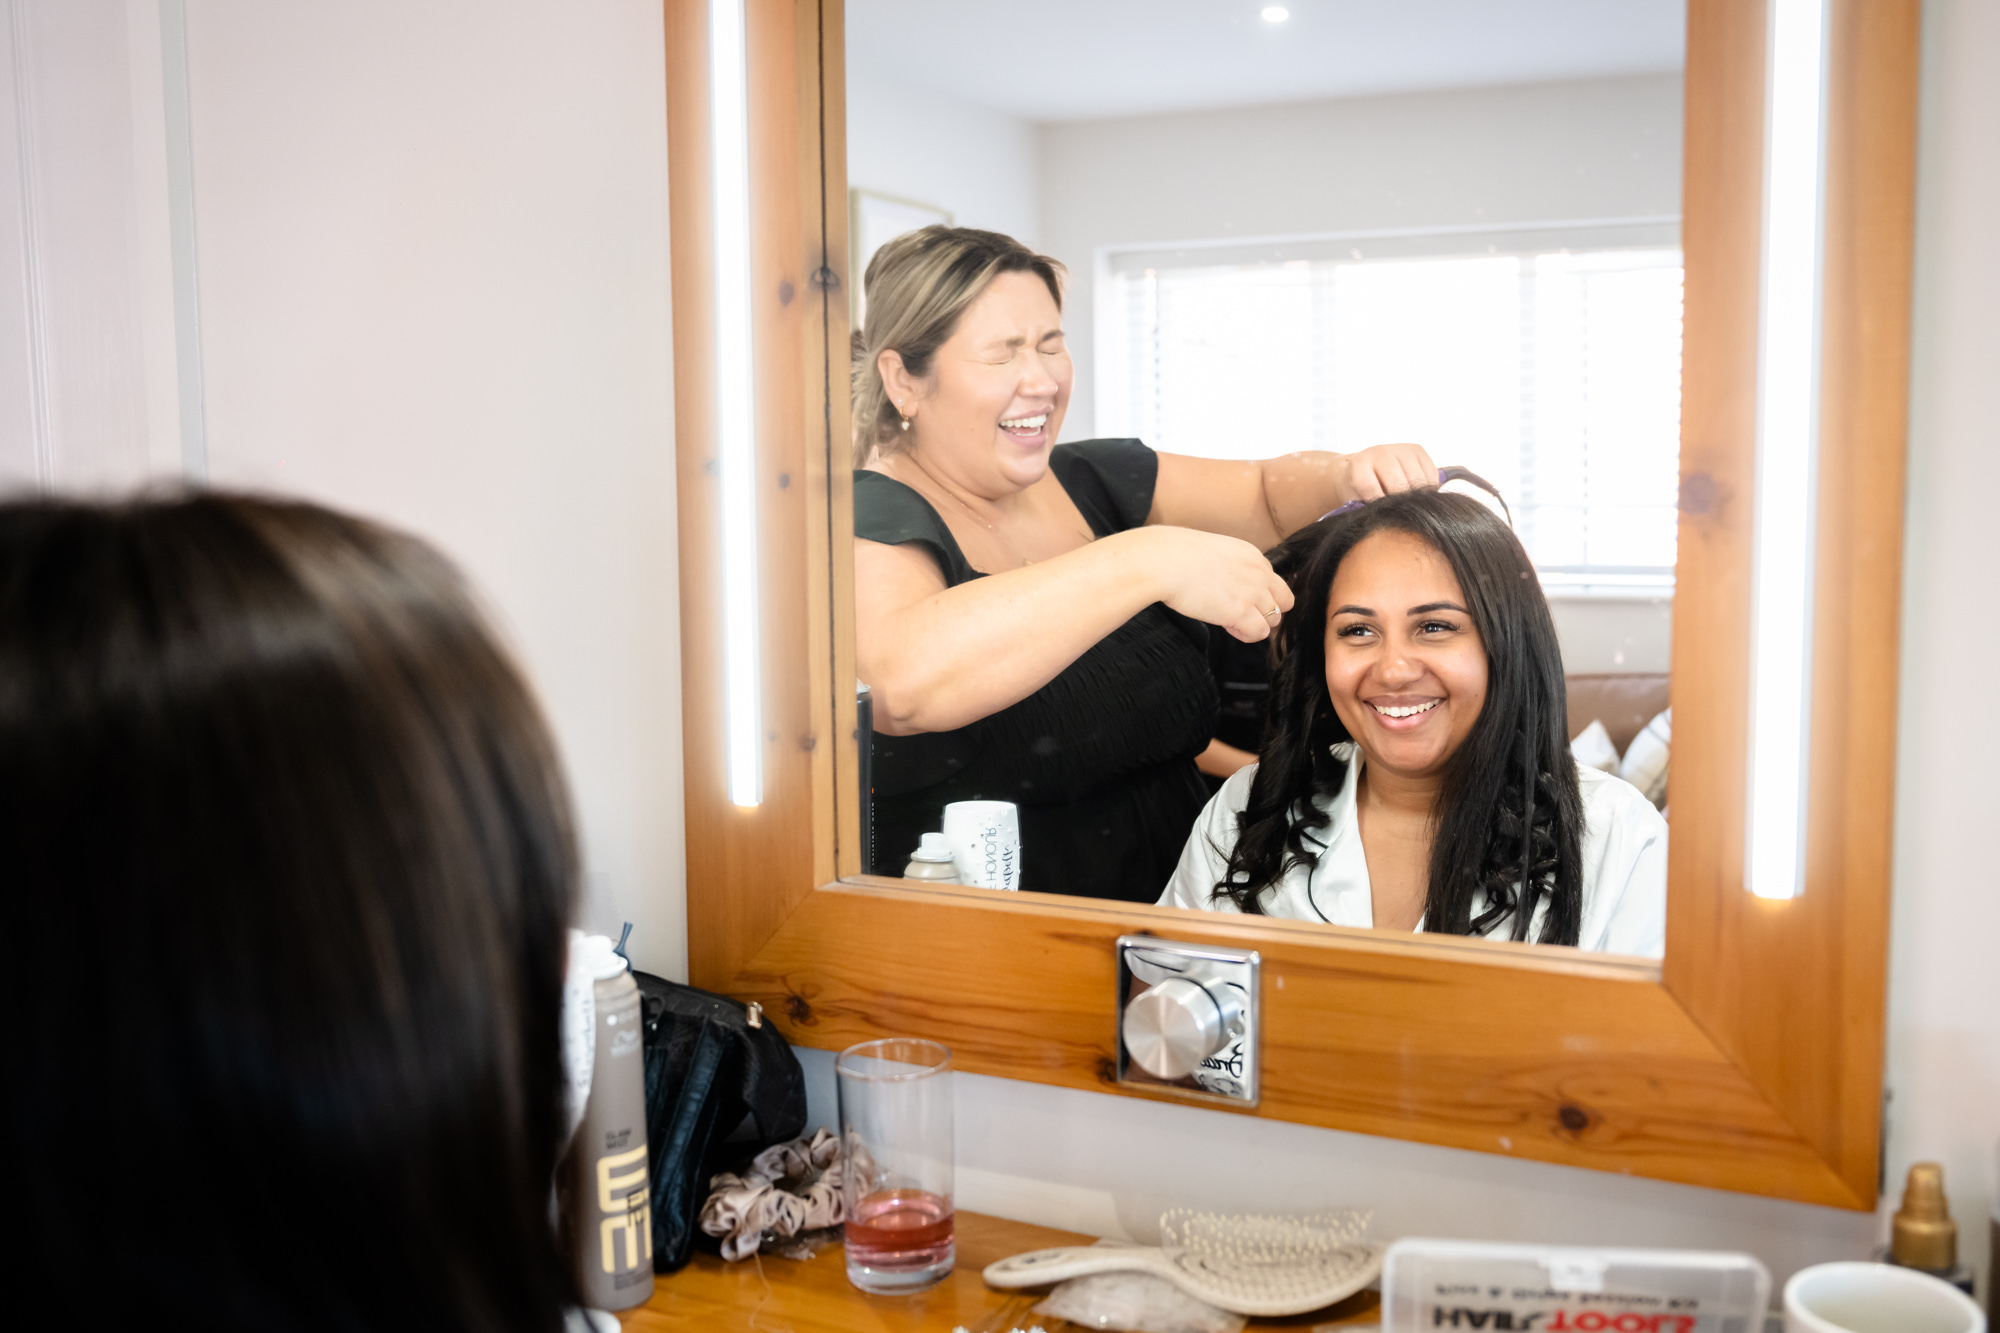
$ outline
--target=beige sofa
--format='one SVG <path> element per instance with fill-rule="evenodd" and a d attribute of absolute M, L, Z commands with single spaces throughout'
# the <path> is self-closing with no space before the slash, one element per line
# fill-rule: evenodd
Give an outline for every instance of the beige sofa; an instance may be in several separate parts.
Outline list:
<path fill-rule="evenodd" d="M 1621 755 L 1625 753 L 1634 737 L 1654 717 L 1670 705 L 1668 673 L 1593 673 L 1566 675 L 1569 734 L 1573 740 L 1594 719 L 1602 721 L 1609 736 Z"/>

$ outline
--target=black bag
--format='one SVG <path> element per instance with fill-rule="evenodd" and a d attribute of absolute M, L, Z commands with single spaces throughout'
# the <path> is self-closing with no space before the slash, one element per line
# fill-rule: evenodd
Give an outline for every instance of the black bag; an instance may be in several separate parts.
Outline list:
<path fill-rule="evenodd" d="M 690 1257 L 709 1180 L 727 1162 L 799 1136 L 805 1127 L 807 1108 L 803 1071 L 785 1038 L 747 1004 L 635 970 L 644 1016 L 645 1092 L 655 1271 L 676 1272 Z M 741 1125 L 751 1130 L 752 1138 L 733 1137 Z"/>

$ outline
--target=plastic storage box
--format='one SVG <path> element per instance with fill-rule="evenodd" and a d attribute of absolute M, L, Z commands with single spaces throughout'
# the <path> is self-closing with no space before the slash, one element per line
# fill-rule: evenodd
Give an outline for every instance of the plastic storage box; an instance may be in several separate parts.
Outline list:
<path fill-rule="evenodd" d="M 1432 1333 L 1436 1330 L 1481 1330 L 1492 1333 L 1761 1333 L 1772 1287 L 1769 1273 L 1758 1259 L 1741 1253 L 1545 1246 L 1410 1238 L 1395 1242 L 1386 1253 L 1381 1280 L 1383 1333 Z"/>

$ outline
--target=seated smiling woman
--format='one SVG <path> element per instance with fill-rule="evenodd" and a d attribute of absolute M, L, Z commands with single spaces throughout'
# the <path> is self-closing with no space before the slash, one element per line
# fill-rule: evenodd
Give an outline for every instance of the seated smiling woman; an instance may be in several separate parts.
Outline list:
<path fill-rule="evenodd" d="M 1567 741 L 1564 675 L 1553 621 L 1528 555 L 1502 520 L 1471 498 L 1427 489 L 1397 494 L 1321 520 L 1292 537 L 1276 560 L 1290 575 L 1296 601 L 1278 631 L 1285 650 L 1272 680 L 1269 732 L 1259 765 L 1239 771 L 1208 804 L 1160 901 L 1171 906 L 1264 914 L 1350 926 L 1482 936 L 1657 957 L 1663 952 L 1667 824 L 1641 793 L 1620 779 L 1575 765 Z"/>

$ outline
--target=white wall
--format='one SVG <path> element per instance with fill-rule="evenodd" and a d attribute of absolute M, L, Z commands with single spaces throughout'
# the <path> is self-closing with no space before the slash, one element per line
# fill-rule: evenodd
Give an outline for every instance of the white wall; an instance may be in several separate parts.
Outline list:
<path fill-rule="evenodd" d="M 1550 595 L 1550 606 L 1561 645 L 1564 668 L 1567 673 L 1665 673 L 1671 669 L 1671 597 L 1606 597 L 1556 594 Z"/>
<path fill-rule="evenodd" d="M 188 7 L 187 42 L 210 477 L 217 485 L 284 490 L 371 515 L 427 535 L 467 569 L 531 675 L 556 730 L 578 807 L 590 923 L 604 929 L 631 918 L 640 966 L 684 977 L 686 952 L 661 9 L 647 0 L 574 0 L 559 7 L 473 0 L 351 0 L 339 5 L 272 5 L 260 0 L 203 0 Z M 0 43 L 25 35 L 24 60 L 0 65 L 0 482 L 115 489 L 180 472 L 159 0 L 0 0 Z M 39 365 L 51 407 L 48 445 L 38 443 L 30 395 Z M 18 92 L 32 111 L 27 134 L 14 121 Z M 24 275 L 41 284 L 38 320 Z"/>
<path fill-rule="evenodd" d="M 1168 241 L 1678 214 L 1681 170 L 1681 86 L 1678 76 L 1653 76 L 1399 95 L 1053 124 L 1040 133 L 1042 245 L 1072 270 L 1065 315 L 1079 382 L 1065 425 L 1066 438 L 1087 438 L 1094 432 L 1095 406 L 1091 393 L 1093 264 L 1098 246 Z"/>
<path fill-rule="evenodd" d="M 945 209 L 956 224 L 1003 232 L 1033 246 L 1040 232 L 1036 131 L 1030 123 L 968 102 L 920 90 L 868 62 L 867 53 L 850 48 L 847 80 L 848 173 L 850 186 Z"/>
<path fill-rule="evenodd" d="M 559 7 L 466 0 L 351 0 L 339 5 L 271 5 L 262 0 L 204 0 L 189 13 L 189 60 L 211 476 L 215 484 L 281 489 L 374 515 L 431 537 L 466 567 L 524 660 L 555 726 L 577 803 L 593 924 L 635 920 L 634 957 L 648 969 L 686 975 L 661 8 L 644 0 L 574 0 Z"/>
<path fill-rule="evenodd" d="M 1910 460 L 1902 639 L 1894 912 L 1889 1013 L 1890 1169 L 1898 1178 L 1911 1161 L 1932 1158 L 1943 1162 L 1961 1231 L 1961 1256 L 1981 1265 L 1989 1253 L 1977 1218 L 2000 1205 L 1995 1176 L 2000 1116 L 2000 867 L 1967 834 L 1991 826 L 1996 783 L 1983 755 L 2000 748 L 2000 702 L 1986 686 L 2000 657 L 2000 623 L 1968 609 L 1990 601 L 1997 557 L 1993 501 L 2000 486 L 2000 256 L 1994 244 L 2000 225 L 2000 7 L 1989 0 L 1928 0 L 1925 5 Z M 1976 686 L 1961 697 L 1950 689 L 1961 673 Z"/>
<path fill-rule="evenodd" d="M 2000 122 L 2000 9 L 1984 0 L 1932 0 L 1926 7 L 1916 358 L 1911 463 L 1888 1074 L 1893 1096 L 1886 1166 L 1895 1183 L 1913 1160 L 1945 1161 L 1964 1259 L 1983 1266 L 2000 1120 L 2000 991 L 1992 961 L 2000 930 L 2000 869 L 1971 834 L 1991 822 L 1991 754 L 2000 749 L 2000 703 L 1983 686 L 2000 654 L 2000 625 L 1982 611 L 1997 550 L 1990 507 L 2000 490 L 2000 378 L 2000 261 L 1991 242 L 2000 208 L 2000 155 L 1990 129 Z M 1878 1217 L 990 1078 L 964 1076 L 959 1086 L 959 1196 L 962 1207 L 1094 1232 L 1142 1237 L 1166 1204 L 1232 1209 L 1304 1208 L 1352 1202 L 1377 1206 L 1381 1234 L 1422 1233 L 1547 1241 L 1743 1249 L 1760 1255 L 1779 1278 L 1812 1261 L 1865 1256 L 1883 1230 Z M 1045 200 L 1057 199 L 1065 142 L 1101 132 L 1085 125 L 1045 136 Z M 1367 201 L 1382 225 L 1401 225 L 1416 211 L 1416 184 Z M 1217 182 L 1203 228 L 1228 221 L 1231 182 L 1279 165 L 1263 161 Z M 804 1051 L 819 1116 L 832 1115 L 829 1057 Z M 1674 209 L 1633 181 L 1635 208 Z M 1065 233 L 1050 208 L 1049 245 L 1062 255 Z M 1143 182 L 1111 180 L 1097 186 L 1107 195 Z"/>

